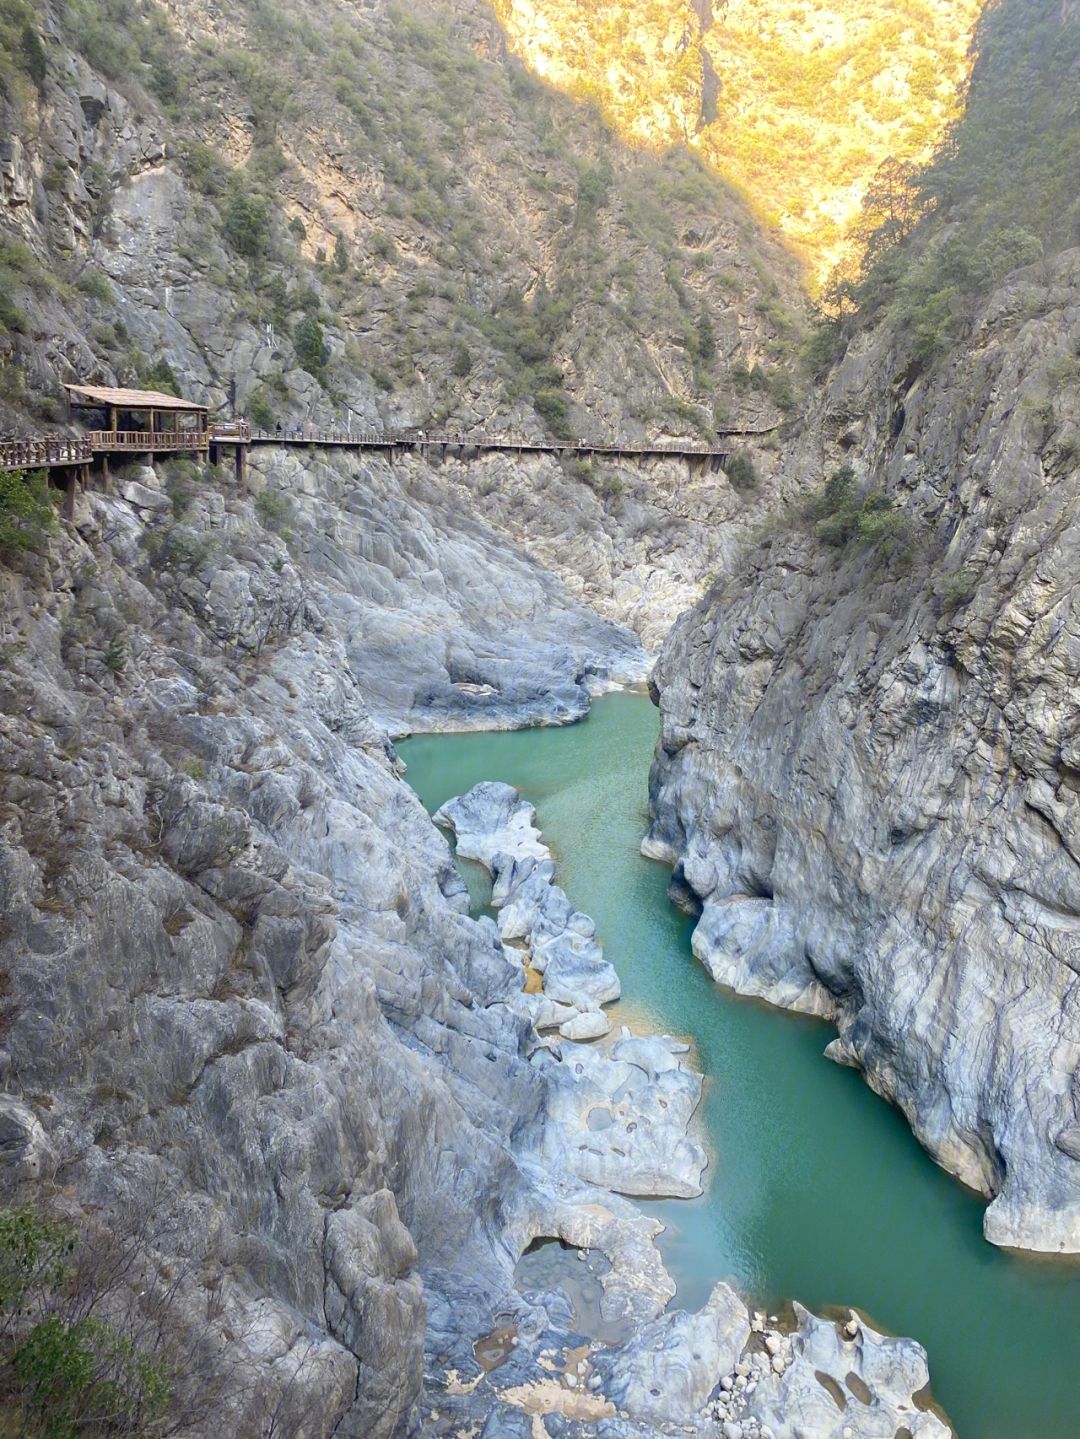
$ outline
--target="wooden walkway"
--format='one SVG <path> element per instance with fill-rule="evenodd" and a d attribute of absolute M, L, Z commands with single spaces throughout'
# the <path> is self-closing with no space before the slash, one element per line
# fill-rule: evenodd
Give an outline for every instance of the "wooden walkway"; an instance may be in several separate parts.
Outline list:
<path fill-rule="evenodd" d="M 718 469 L 730 458 L 730 449 L 678 440 L 661 443 L 630 443 L 614 441 L 532 439 L 519 436 L 476 435 L 418 431 L 372 432 L 301 428 L 278 431 L 253 430 L 243 421 L 213 423 L 207 430 L 129 431 L 94 430 L 75 438 L 52 435 L 0 440 L 0 470 L 18 470 L 88 465 L 95 456 L 215 452 L 221 445 L 240 449 L 253 445 L 289 448 L 338 448 L 394 455 L 401 452 L 467 458 L 486 452 L 629 460 L 668 458 L 710 462 Z M 722 430 L 720 438 L 763 436 L 772 430 Z"/>
<path fill-rule="evenodd" d="M 613 441 L 532 439 L 518 436 L 465 435 L 436 432 L 361 432 L 303 428 L 285 430 L 280 433 L 262 430 L 252 431 L 248 442 L 252 445 L 275 445 L 283 447 L 336 447 L 359 451 L 390 452 L 409 451 L 425 454 L 435 452 L 468 456 L 485 452 L 562 455 L 621 459 L 670 458 L 723 461 L 730 457 L 730 449 L 682 441 L 649 444 Z M 724 436 L 768 435 L 772 430 L 750 431 L 723 431 Z"/>
<path fill-rule="evenodd" d="M 92 460 L 93 448 L 88 435 L 72 439 L 58 436 L 43 436 L 0 440 L 0 469 L 11 471 L 87 464 Z"/>

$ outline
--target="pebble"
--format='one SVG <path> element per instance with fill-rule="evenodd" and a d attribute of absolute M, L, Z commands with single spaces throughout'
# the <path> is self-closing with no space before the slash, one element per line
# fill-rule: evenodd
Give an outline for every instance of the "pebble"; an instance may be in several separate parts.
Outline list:
<path fill-rule="evenodd" d="M 734 1380 L 732 1376 L 728 1375 L 723 1377 L 720 1382 L 721 1388 L 725 1391 L 731 1391 L 734 1386 Z"/>
<path fill-rule="evenodd" d="M 764 1340 L 765 1347 L 770 1356 L 774 1356 L 779 1353 L 782 1347 L 782 1343 L 781 1336 L 775 1333 L 769 1333 Z"/>
<path fill-rule="evenodd" d="M 857 1337 L 859 1333 L 859 1325 L 857 1320 L 853 1318 L 844 1326 L 844 1334 L 849 1339 L 853 1339 Z"/>
<path fill-rule="evenodd" d="M 750 1366 L 748 1362 L 744 1360 L 736 1364 L 735 1369 L 735 1375 L 746 1377 L 750 1372 Z"/>
<path fill-rule="evenodd" d="M 599 1390 L 602 1384 L 602 1378 L 599 1374 L 594 1374 L 587 1380 L 588 1388 L 593 1391 Z"/>
<path fill-rule="evenodd" d="M 571 1388 L 576 1388 L 578 1380 L 575 1374 L 565 1374 L 564 1377 L 566 1385 Z"/>
<path fill-rule="evenodd" d="M 739 1422 L 726 1422 L 723 1429 L 724 1439 L 743 1439 L 743 1427 Z"/>
<path fill-rule="evenodd" d="M 783 1374 L 785 1367 L 783 1356 L 777 1355 L 772 1358 L 772 1368 L 775 1373 L 779 1375 Z"/>
<path fill-rule="evenodd" d="M 518 1336 L 514 1335 L 510 1341 L 511 1347 L 515 1348 L 519 1346 L 520 1341 Z"/>

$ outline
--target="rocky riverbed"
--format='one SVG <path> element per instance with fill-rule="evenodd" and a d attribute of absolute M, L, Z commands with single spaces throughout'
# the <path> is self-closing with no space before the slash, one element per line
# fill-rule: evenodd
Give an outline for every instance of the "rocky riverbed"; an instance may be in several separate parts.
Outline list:
<path fill-rule="evenodd" d="M 920 1401 L 929 1381 L 924 1352 L 913 1341 L 884 1338 L 853 1314 L 845 1321 L 821 1320 L 796 1304 L 787 1323 L 748 1309 L 728 1285 L 717 1284 L 703 1310 L 662 1312 L 664 1293 L 673 1293 L 644 1225 L 602 1200 L 606 1221 L 599 1231 L 581 1223 L 598 1198 L 575 1188 L 578 1180 L 624 1194 L 690 1196 L 700 1192 L 706 1154 L 685 1135 L 701 1095 L 701 1077 L 683 1067 L 684 1042 L 630 1034 L 603 1039 L 611 1024 L 605 1021 L 590 1045 L 551 1040 L 538 1044 L 532 1056 L 547 1081 L 546 1124 L 535 1174 L 544 1176 L 539 1201 L 560 1217 L 558 1236 L 602 1253 L 600 1321 L 621 1321 L 629 1334 L 620 1341 L 578 1322 L 572 1282 L 511 1291 L 500 1300 L 471 1357 L 456 1356 L 429 1417 L 435 1425 L 482 1423 L 484 1434 L 559 1439 L 644 1439 L 659 1432 L 741 1439 L 873 1439 L 905 1432 L 914 1439 L 945 1439 L 952 1431 Z M 494 879 L 492 899 L 508 965 L 520 968 L 521 988 L 509 1004 L 540 1027 L 571 1031 L 578 1019 L 603 1018 L 592 1005 L 618 999 L 618 982 L 599 952 L 593 922 L 573 909 L 554 881 L 555 864 L 535 822 L 535 810 L 507 784 L 483 783 L 441 806 L 434 819 L 454 833 L 459 855 L 482 862 Z M 543 1012 L 541 995 L 526 994 L 526 974 L 539 972 L 546 987 L 559 955 L 570 949 L 570 969 L 559 969 L 556 1012 Z M 649 1286 L 635 1285 L 626 1263 L 640 1264 L 647 1248 Z"/>

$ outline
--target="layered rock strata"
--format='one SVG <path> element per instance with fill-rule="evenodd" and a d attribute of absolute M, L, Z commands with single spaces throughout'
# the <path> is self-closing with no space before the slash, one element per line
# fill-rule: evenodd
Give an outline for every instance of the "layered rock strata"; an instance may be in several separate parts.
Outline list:
<path fill-rule="evenodd" d="M 655 818 L 646 850 L 674 864 L 676 894 L 701 916 L 693 947 L 720 983 L 831 1019 L 840 1031 L 829 1055 L 863 1070 L 873 1087 L 900 1106 L 937 1160 L 990 1198 L 984 1230 L 995 1243 L 1049 1251 L 1080 1251 L 1080 854 L 1076 799 L 1077 710 L 1074 683 L 1080 646 L 1073 577 L 1077 551 L 1076 387 L 1054 377 L 1074 373 L 1080 255 L 1074 250 L 1015 273 L 980 304 L 970 337 L 926 374 L 901 366 L 894 333 L 885 325 L 853 343 L 785 463 L 791 508 L 747 546 L 739 577 L 720 584 L 676 626 L 655 675 L 664 721 L 651 787 Z M 891 545 L 826 543 L 806 504 L 842 464 L 851 465 L 856 492 L 891 507 Z"/>

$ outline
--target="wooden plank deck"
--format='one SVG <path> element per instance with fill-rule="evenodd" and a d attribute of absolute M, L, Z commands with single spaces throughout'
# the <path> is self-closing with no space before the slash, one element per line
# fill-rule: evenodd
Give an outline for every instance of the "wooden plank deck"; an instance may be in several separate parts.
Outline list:
<path fill-rule="evenodd" d="M 86 464 L 96 455 L 204 452 L 221 445 L 237 447 L 275 445 L 284 448 L 335 447 L 359 451 L 435 453 L 461 455 L 488 452 L 622 459 L 663 458 L 707 460 L 722 464 L 730 457 L 730 449 L 679 441 L 648 444 L 586 440 L 548 440 L 509 436 L 416 432 L 357 432 L 329 429 L 254 430 L 243 420 L 213 422 L 207 430 L 95 430 L 74 438 L 53 435 L 0 440 L 0 469 L 19 470 Z M 761 436 L 773 430 L 721 430 L 717 438 Z"/>
<path fill-rule="evenodd" d="M 551 441 L 508 436 L 480 436 L 434 433 L 353 433 L 337 430 L 306 430 L 277 432 L 251 431 L 248 443 L 255 445 L 277 445 L 283 447 L 336 447 L 357 450 L 389 451 L 404 450 L 426 452 L 431 450 L 539 454 L 633 458 L 665 457 L 695 459 L 727 459 L 730 449 L 676 441 L 659 444 L 631 444 L 615 441 Z M 770 433 L 764 430 L 729 432 L 747 436 Z"/>

